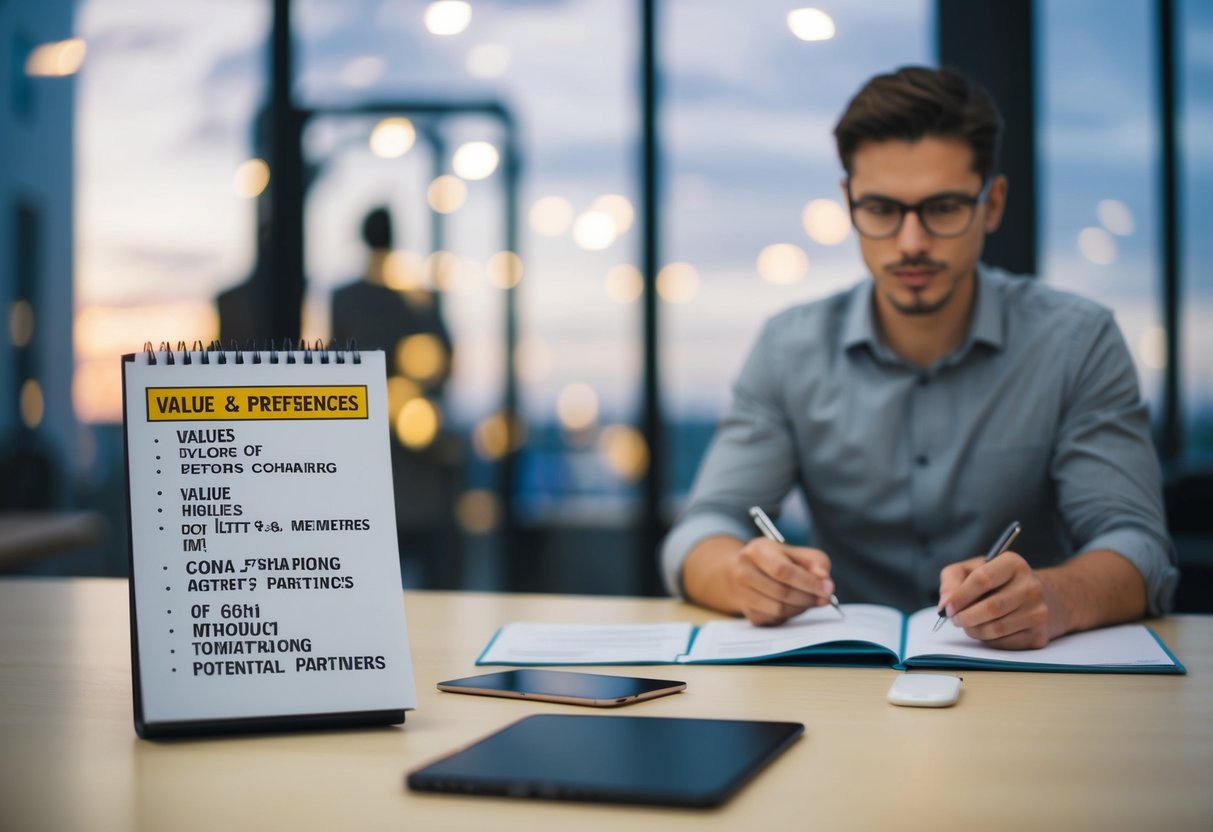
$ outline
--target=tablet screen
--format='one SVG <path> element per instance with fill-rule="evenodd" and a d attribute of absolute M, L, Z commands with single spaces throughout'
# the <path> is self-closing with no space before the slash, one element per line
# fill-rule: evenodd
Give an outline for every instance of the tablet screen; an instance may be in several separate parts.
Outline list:
<path fill-rule="evenodd" d="M 800 723 L 589 715 L 534 715 L 518 721 L 476 743 L 407 775 L 408 787 L 415 790 L 579 800 L 704 807 L 719 805 L 805 731 Z"/>

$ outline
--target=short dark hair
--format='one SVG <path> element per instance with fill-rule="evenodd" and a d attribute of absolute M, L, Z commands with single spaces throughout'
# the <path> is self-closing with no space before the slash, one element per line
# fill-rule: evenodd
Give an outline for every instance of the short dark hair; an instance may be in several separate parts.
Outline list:
<path fill-rule="evenodd" d="M 391 249 L 393 240 L 392 225 L 390 213 L 386 207 L 380 206 L 371 210 L 364 219 L 362 226 L 362 237 L 367 246 L 373 249 Z"/>
<path fill-rule="evenodd" d="M 952 137 L 964 140 L 973 150 L 973 169 L 984 181 L 998 171 L 1003 129 L 1003 119 L 993 98 L 985 89 L 953 70 L 910 66 L 871 78 L 851 101 L 834 129 L 839 157 L 847 174 L 851 176 L 853 155 L 863 142 L 896 140 L 915 142 L 925 137 Z"/>

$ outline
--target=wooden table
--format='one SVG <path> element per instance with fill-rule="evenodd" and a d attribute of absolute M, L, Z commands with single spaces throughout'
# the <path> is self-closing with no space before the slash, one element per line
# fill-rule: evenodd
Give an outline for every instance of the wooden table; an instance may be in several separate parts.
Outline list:
<path fill-rule="evenodd" d="M 0 830 L 172 830 L 527 830 L 846 830 L 978 829 L 1213 830 L 1213 616 L 1178 616 L 1152 624 L 1190 671 L 1187 676 L 967 672 L 960 705 L 942 710 L 896 708 L 883 699 L 894 670 L 723 666 L 600 669 L 686 679 L 688 692 L 604 713 L 786 720 L 805 722 L 807 733 L 724 807 L 709 812 L 410 793 L 402 787 L 405 772 L 530 713 L 586 713 L 576 707 L 438 693 L 434 682 L 476 672 L 473 661 L 497 626 L 512 620 L 599 622 L 706 621 L 708 613 L 672 600 L 405 592 L 419 702 L 404 726 L 364 730 L 145 742 L 133 733 L 126 582 L 112 579 L 0 579 Z"/>

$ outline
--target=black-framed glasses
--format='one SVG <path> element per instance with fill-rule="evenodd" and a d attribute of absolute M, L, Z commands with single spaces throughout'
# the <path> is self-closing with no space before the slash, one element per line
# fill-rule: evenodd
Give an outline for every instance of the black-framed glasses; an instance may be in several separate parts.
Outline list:
<path fill-rule="evenodd" d="M 929 235 L 944 238 L 959 237 L 968 230 L 976 214 L 976 209 L 987 197 L 994 177 L 986 178 L 979 193 L 974 196 L 968 194 L 948 192 L 933 195 L 912 205 L 886 197 L 872 196 L 855 199 L 850 197 L 850 182 L 847 186 L 852 223 L 859 234 L 870 239 L 884 239 L 892 237 L 900 231 L 906 214 L 914 212 Z"/>

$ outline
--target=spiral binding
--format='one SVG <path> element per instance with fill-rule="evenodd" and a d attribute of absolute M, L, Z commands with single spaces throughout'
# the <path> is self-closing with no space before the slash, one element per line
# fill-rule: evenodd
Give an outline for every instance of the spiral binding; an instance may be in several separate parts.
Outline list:
<path fill-rule="evenodd" d="M 259 349 L 254 338 L 250 339 L 243 350 L 235 339 L 231 341 L 229 349 L 225 350 L 217 338 L 205 346 L 201 340 L 195 340 L 191 348 L 183 341 L 178 341 L 175 350 L 170 342 L 163 340 L 157 350 L 152 341 L 146 341 L 143 348 L 149 365 L 159 364 L 158 355 L 162 355 L 165 365 L 183 364 L 188 365 L 196 361 L 202 364 L 228 364 L 228 352 L 234 355 L 234 364 L 243 365 L 247 356 L 250 363 L 259 364 L 263 362 L 262 353 L 268 353 L 267 364 L 297 364 L 300 360 L 296 355 L 301 355 L 302 364 L 345 364 L 348 356 L 351 363 L 361 365 L 361 353 L 354 338 L 349 338 L 343 350 L 332 340 L 326 346 L 321 339 L 317 339 L 310 345 L 302 338 L 295 342 L 288 338 L 282 341 L 281 347 L 276 346 L 273 340 L 266 340 Z"/>

